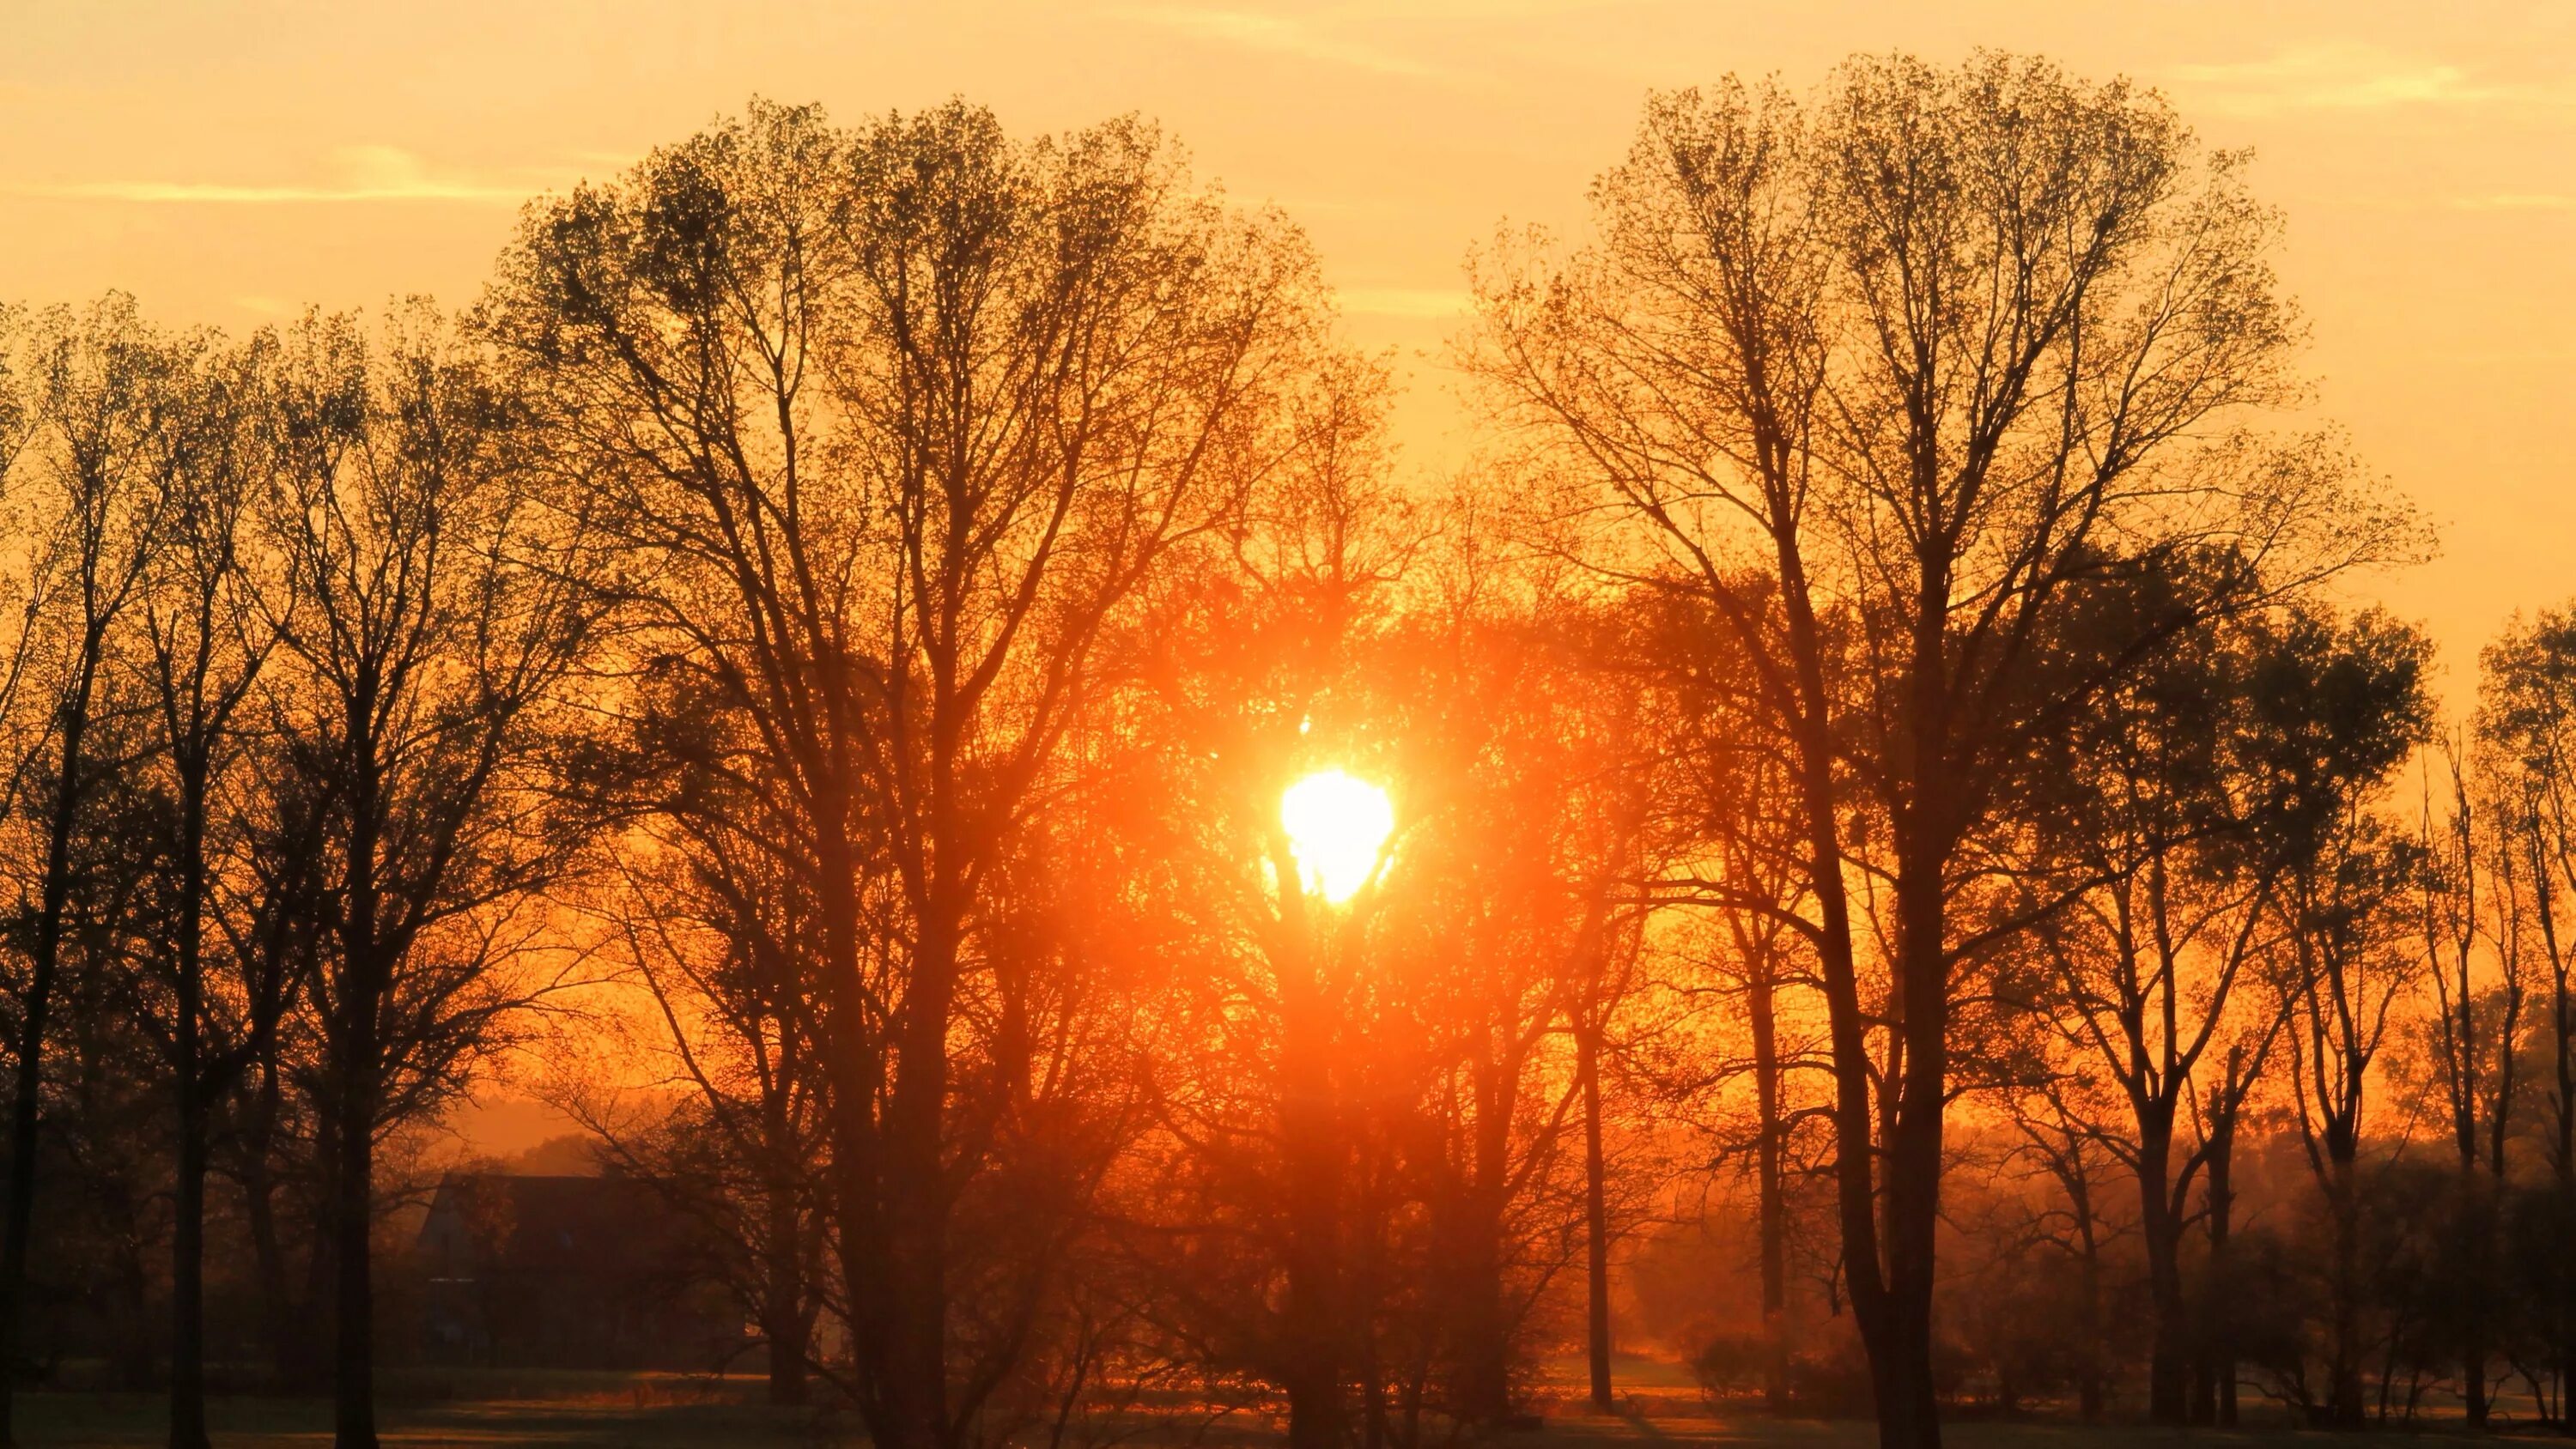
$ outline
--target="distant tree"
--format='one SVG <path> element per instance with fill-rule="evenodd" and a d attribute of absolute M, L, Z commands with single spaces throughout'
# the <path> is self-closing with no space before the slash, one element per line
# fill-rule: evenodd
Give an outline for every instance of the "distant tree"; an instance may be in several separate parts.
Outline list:
<path fill-rule="evenodd" d="M 1629 159 L 1596 185 L 1597 243 L 1560 270 L 1508 255 L 1479 268 L 1482 326 L 1465 354 L 1507 425 L 1605 493 L 1636 528 L 1601 545 L 1601 565 L 1698 598 L 1745 652 L 1800 807 L 1811 938 L 1832 1021 L 1843 1260 L 1889 1449 L 1937 1445 L 1931 1314 L 1943 1130 L 1962 977 L 2028 916 L 1995 900 L 1997 810 L 2033 752 L 2184 628 L 2403 545 L 2389 518 L 2328 451 L 2244 446 L 2237 431 L 2295 395 L 2287 360 L 2296 330 L 2267 263 L 2276 223 L 2244 190 L 2241 157 L 2201 152 L 2163 101 L 2120 82 L 2088 85 L 2034 60 L 1983 54 L 1949 72 L 1901 56 L 1853 60 L 1810 102 L 1738 85 L 1652 98 Z M 2084 670 L 2039 669 L 2057 619 L 2090 591 L 2181 551 L 2228 561 Z M 1884 1016 L 1870 1003 L 1851 884 L 1855 867 L 1884 879 L 1888 905 Z"/>
<path fill-rule="evenodd" d="M 2234 1294 L 2235 1152 L 2247 1106 L 2287 1025 L 2286 1001 L 2257 1010 L 2250 1026 L 2238 1028 L 2229 1040 L 2216 1077 L 2187 1102 L 2194 1130 L 2192 1151 L 2205 1167 L 2201 1214 L 2206 1256 L 2195 1307 L 2191 1418 L 2194 1423 L 2234 1426 L 2238 1421 L 2239 1371 Z"/>
<path fill-rule="evenodd" d="M 2423 679 L 2430 646 L 2419 633 L 2373 612 L 2342 620 L 2316 611 L 2296 611 L 2266 632 L 2250 684 L 2264 745 L 2254 756 L 2259 775 L 2286 803 L 2273 826 L 2287 861 L 2282 890 L 2287 929 L 2275 979 L 2291 1015 L 2286 1037 L 2299 1133 L 2325 1215 L 2329 1294 L 2323 1415 L 2338 1428 L 2362 1424 L 2368 1282 L 2361 1238 L 2367 1188 L 2360 1166 L 2374 1068 L 2402 1002 L 2420 980 L 2420 961 L 2407 938 L 2420 854 L 2383 814 L 2390 775 L 2426 736 L 2429 709 Z"/>
<path fill-rule="evenodd" d="M 727 729 L 741 718 L 692 693 L 685 674 L 670 688 L 649 691 L 603 803 L 633 831 L 611 886 L 594 905 L 631 980 L 641 985 L 657 1018 L 643 1046 L 667 1062 L 666 1081 L 679 1095 L 640 1119 L 580 1082 L 569 1105 L 599 1138 L 608 1161 L 653 1186 L 704 1227 L 735 1296 L 763 1334 L 771 1403 L 805 1403 L 822 1294 L 828 1224 L 818 1180 L 827 1163 L 824 1040 L 807 988 L 814 978 L 811 897 L 802 874 L 781 861 L 774 842 L 789 829 L 764 791 L 734 773 Z"/>
<path fill-rule="evenodd" d="M 1418 817 L 1392 872 L 1376 966 L 1414 984 L 1400 1009 L 1414 1014 L 1436 1071 L 1424 1111 L 1445 1142 L 1427 1175 L 1441 1348 L 1450 1381 L 1437 1406 L 1470 1425 L 1506 1424 L 1521 1410 L 1520 1371 L 1538 1301 L 1568 1261 L 1579 1209 L 1584 1252 L 1606 1306 L 1609 1186 L 1598 1169 L 1603 1063 L 1624 999 L 1635 989 L 1643 910 L 1638 884 L 1650 875 L 1642 696 L 1625 676 L 1599 666 L 1615 630 L 1577 576 L 1502 548 L 1484 499 L 1467 499 L 1445 516 L 1444 538 L 1426 553 L 1408 623 L 1388 635 L 1373 667 L 1379 724 L 1399 736 L 1392 753 Z M 1598 1367 L 1609 1343 L 1587 1300 L 1587 1349 Z M 1572 1135 L 1583 1135 L 1580 1172 Z"/>
<path fill-rule="evenodd" d="M 2136 1182 L 2151 1322 L 2147 1410 L 2155 1423 L 2184 1423 L 2193 1314 L 2186 1295 L 2183 1254 L 2195 1181 L 2229 1140 L 2224 1134 L 2183 1141 L 2184 1115 L 2203 1101 L 2202 1063 L 2246 1035 L 2268 1039 L 2280 1008 L 2271 996 L 2248 1005 L 2238 993 L 2282 929 L 2272 902 L 2288 862 L 2265 829 L 2267 812 L 2278 808 L 2256 758 L 2248 696 L 2252 635 L 2228 620 L 2178 633 L 2060 736 L 2042 743 L 2026 800 L 2032 826 L 2033 894 L 2066 902 L 2033 935 L 2048 978 L 2039 1003 L 2042 1018 L 2082 1066 L 2113 1089 L 2100 1100 L 2078 1102 L 2089 1130 Z M 2071 651 L 2124 647 L 2144 615 L 2172 607 L 2173 581 L 2151 573 L 2130 590 L 2106 591 L 2067 631 Z M 2262 1061 L 2260 1051 L 2236 1059 L 2239 1068 Z"/>
<path fill-rule="evenodd" d="M 1713 1032 L 1662 1034 L 1654 1074 L 1670 1099 L 1709 1101 L 1716 1115 L 1701 1126 L 1714 1138 L 1719 1161 L 1740 1165 L 1752 1182 L 1765 1402 L 1773 1413 L 1789 1409 L 1795 1332 L 1790 1316 L 1794 1180 L 1812 1166 L 1822 1114 L 1817 1085 L 1830 1081 L 1810 938 L 1796 927 L 1806 904 L 1800 861 L 1802 832 L 1779 745 L 1747 698 L 1752 673 L 1726 633 L 1686 601 L 1663 599 L 1644 612 L 1652 621 L 1634 640 L 1644 689 L 1652 696 L 1661 736 L 1655 742 L 1658 831 L 1674 843 L 1650 894 L 1660 905 L 1685 907 L 1709 920 L 1705 944 L 1667 950 L 1656 990 L 1679 996 Z M 1751 1110 L 1730 1109 L 1726 1098 L 1749 1081 Z"/>
<path fill-rule="evenodd" d="M 2494 880 L 2511 898 L 2497 903 L 2514 952 L 2531 949 L 2543 978 L 2538 1049 L 2550 1072 L 2540 1083 L 2544 1155 L 2554 1188 L 2556 1222 L 2576 1225 L 2576 610 L 2562 609 L 2515 621 L 2483 654 L 2476 731 L 2493 769 Z M 2576 1275 L 2552 1274 L 2561 1289 L 2549 1316 L 2562 1423 L 2572 1422 L 2566 1402 L 2576 1379 Z M 2539 1220 L 2536 1209 L 2525 1212 L 2525 1222 Z"/>
<path fill-rule="evenodd" d="M 2463 739 L 2450 734 L 2426 761 L 2419 843 L 2422 862 L 2419 893 L 2424 974 L 2433 986 L 2434 1010 L 2428 1033 L 2434 1079 L 2457 1158 L 2458 1180 L 2452 1204 L 2455 1239 L 2448 1257 L 2458 1304 L 2445 1318 L 2456 1329 L 2461 1393 L 2469 1423 L 2483 1427 L 2490 1414 L 2489 1362 L 2495 1329 L 2493 1248 L 2505 1188 L 2525 993 L 2521 954 L 2510 945 L 2511 897 L 2499 895 L 2500 880 L 2488 839 L 2492 831 Z M 2497 968 L 2491 975 L 2476 969 L 2490 952 Z"/>

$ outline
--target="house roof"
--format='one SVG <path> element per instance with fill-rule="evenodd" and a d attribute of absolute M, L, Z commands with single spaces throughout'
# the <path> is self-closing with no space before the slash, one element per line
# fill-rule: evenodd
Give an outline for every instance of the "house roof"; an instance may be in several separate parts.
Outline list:
<path fill-rule="evenodd" d="M 622 1177 L 526 1176 L 496 1173 L 450 1173 L 442 1180 L 419 1235 L 423 1248 L 444 1249 L 481 1268 L 631 1275 L 684 1269 L 696 1258 L 688 1223 L 646 1183 Z"/>

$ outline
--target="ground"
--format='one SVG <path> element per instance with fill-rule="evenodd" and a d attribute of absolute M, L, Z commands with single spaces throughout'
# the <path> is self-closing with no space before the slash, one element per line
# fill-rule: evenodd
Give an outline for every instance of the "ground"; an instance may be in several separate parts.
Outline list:
<path fill-rule="evenodd" d="M 864 1442 L 848 1417 L 760 1407 L 755 1383 L 622 1374 L 468 1374 L 393 1380 L 380 1416 L 387 1446 L 559 1446 L 564 1449 L 689 1449 L 765 1444 L 830 1449 Z M 1711 1413 L 1674 1369 L 1642 1362 L 1624 1365 L 1630 1413 L 1599 1417 L 1562 1404 L 1548 1404 L 1543 1428 L 1507 1435 L 1501 1443 L 1515 1449 L 1869 1449 L 1876 1436 L 1863 1421 L 1776 1420 L 1752 1413 Z M 1961 1420 L 1944 1432 L 1950 1449 L 2153 1449 L 2170 1444 L 2219 1449 L 2302 1440 L 2324 1447 L 2337 1436 L 2280 1429 L 2186 1433 L 2127 1426 L 2087 1428 L 2063 1422 Z M 161 1402 L 147 1395 L 22 1392 L 19 1401 L 19 1443 L 29 1446 L 159 1446 L 166 1440 Z M 219 1449 L 318 1449 L 331 1443 L 327 1402 L 221 1397 L 212 1406 L 214 1437 Z M 1199 1449 L 1258 1449 L 1276 1438 L 1247 1423 L 1240 1431 L 1208 1436 Z M 2409 1449 L 2444 1449 L 2494 1441 L 2434 1431 L 2408 1434 Z M 1124 1443 L 1150 1445 L 1150 1435 Z"/>

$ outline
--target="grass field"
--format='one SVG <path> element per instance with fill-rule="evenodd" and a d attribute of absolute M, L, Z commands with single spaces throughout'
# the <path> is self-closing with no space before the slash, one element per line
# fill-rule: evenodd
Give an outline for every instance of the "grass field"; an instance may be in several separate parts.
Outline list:
<path fill-rule="evenodd" d="M 623 1374 L 501 1374 L 394 1378 L 380 1415 L 386 1443 L 416 1449 L 438 1446 L 559 1446 L 563 1449 L 709 1449 L 738 1445 L 811 1446 L 816 1449 L 865 1443 L 847 1414 L 773 1410 L 754 1402 L 756 1383 Z M 1709 1412 L 1677 1369 L 1640 1360 L 1624 1366 L 1629 1412 L 1601 1417 L 1558 1402 L 1544 1405 L 1545 1427 L 1504 1436 L 1511 1449 L 1680 1449 L 1736 1445 L 1783 1449 L 1869 1449 L 1876 1437 L 1866 1421 L 1788 1419 Z M 1944 1439 L 1956 1449 L 2153 1449 L 2164 1445 L 2329 1444 L 2342 1437 L 2280 1428 L 2181 1432 L 2133 1426 L 2085 1427 L 2064 1422 L 1962 1419 L 1948 1427 Z M 162 1404 L 148 1395 L 38 1391 L 18 1397 L 20 1441 L 27 1446 L 157 1446 L 164 1442 Z M 331 1442 L 327 1402 L 232 1397 L 212 1404 L 215 1441 L 223 1449 L 319 1449 Z M 1258 1449 L 1278 1437 L 1258 1422 L 1236 1422 L 1196 1442 L 1196 1449 Z M 2412 1430 L 2404 1438 L 2423 1449 L 2494 1441 L 2436 1430 Z M 1178 1442 L 1150 1432 L 1122 1441 L 1141 1449 Z"/>

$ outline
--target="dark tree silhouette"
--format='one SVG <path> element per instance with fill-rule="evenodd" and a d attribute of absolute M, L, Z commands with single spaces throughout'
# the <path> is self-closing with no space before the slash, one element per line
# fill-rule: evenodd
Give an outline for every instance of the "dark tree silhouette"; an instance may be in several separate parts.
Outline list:
<path fill-rule="evenodd" d="M 163 384 L 172 391 L 172 415 L 157 440 L 158 536 L 154 571 L 144 584 L 141 669 L 158 729 L 157 766 L 166 780 L 168 950 L 157 954 L 142 1018 L 166 1056 L 176 1118 L 170 1393 L 170 1449 L 206 1449 L 204 1294 L 205 1219 L 214 1106 L 246 1063 L 251 1037 L 244 1027 L 260 984 L 244 959 L 227 955 L 218 923 L 220 845 L 210 841 L 245 743 L 239 721 L 270 647 L 254 596 L 270 581 L 253 573 L 251 529 L 266 475 L 260 408 L 266 345 L 231 350 L 201 339 L 175 360 Z"/>
<path fill-rule="evenodd" d="M 167 422 L 169 397 L 158 381 L 170 363 L 163 345 L 141 327 L 130 298 L 115 294 L 81 313 L 51 312 L 36 329 L 25 383 L 33 434 L 12 472 L 13 484 L 44 490 L 30 547 L 19 658 L 11 662 L 10 693 L 27 687 L 41 716 L 35 745 L 9 782 L 9 806 L 33 810 L 39 841 L 25 933 L 23 975 L 13 983 L 16 1011 L 5 1221 L 0 1221 L 0 1444 L 15 1443 L 9 1365 L 16 1361 L 34 1228 L 46 1079 L 44 1058 L 86 810 L 100 780 L 128 763 L 94 746 L 102 702 L 119 697 L 118 650 L 154 544 L 156 439 Z"/>
<path fill-rule="evenodd" d="M 562 981 L 526 949 L 537 933 L 536 894 L 563 875 L 584 845 L 574 816 L 550 807 L 544 772 L 555 745 L 557 692 L 585 646 L 592 618 L 582 537 L 517 492 L 513 405 L 490 371 L 436 315 L 417 307 L 390 316 L 373 338 L 354 319 L 312 317 L 286 337 L 273 380 L 281 484 L 267 526 L 294 593 L 270 600 L 279 661 L 268 672 L 270 721 L 326 822 L 319 841 L 327 873 L 323 945 L 308 986 L 322 1048 L 313 1090 L 323 1122 L 334 1299 L 335 1441 L 345 1449 L 373 1449 L 375 1147 L 383 1130 L 449 1100 L 466 1068 L 529 1005 Z"/>
<path fill-rule="evenodd" d="M 2254 760 L 2257 775 L 2285 800 L 2276 825 L 2284 855 L 2283 902 L 2288 927 L 2275 979 L 2288 1004 L 2287 1042 L 2300 1138 L 2327 1212 L 2329 1293 L 2325 1416 L 2336 1427 L 2358 1428 L 2363 1421 L 2364 1279 L 2360 1161 L 2373 1064 L 2421 964 L 2404 938 L 2419 855 L 2376 810 L 2391 774 L 2425 736 L 2429 710 L 2422 679 L 2430 647 L 2420 635 L 2377 614 L 2343 620 L 2303 610 L 2289 615 L 2260 642 L 2249 690 L 2266 743 Z"/>
<path fill-rule="evenodd" d="M 1466 354 L 1508 426 L 1606 491 L 1638 528 L 1602 565 L 1696 594 L 1743 649 L 1801 805 L 1812 939 L 1832 1020 L 1843 1259 L 1889 1449 L 1938 1444 L 1931 1318 L 1944 1113 L 1953 1091 L 1953 1007 L 1964 971 L 2027 919 L 1986 906 L 1997 868 L 1985 837 L 2029 753 L 2180 628 L 2390 548 L 2386 517 L 2355 498 L 2340 470 L 2272 459 L 2209 440 L 2293 396 L 2285 356 L 2295 333 L 2266 263 L 2275 222 L 2245 194 L 2238 157 L 2202 154 L 2162 100 L 2120 83 L 2083 84 L 2042 62 L 1985 54 L 1950 72 L 1902 56 L 1853 60 L 1810 102 L 1730 84 L 1653 99 L 1629 158 L 1595 187 L 1598 242 L 1560 270 L 1509 252 L 1481 267 L 1482 329 Z M 2180 549 L 2224 551 L 2237 562 L 2088 669 L 2053 676 L 2035 666 L 2058 618 L 2097 581 Z M 1885 1007 L 1868 1000 L 1849 872 L 1857 864 L 1883 876 L 1888 898 Z"/>
<path fill-rule="evenodd" d="M 1299 440 L 1280 434 L 1278 408 L 1324 355 L 1320 298 L 1304 245 L 1275 219 L 1242 217 L 1190 188 L 1171 146 L 1133 121 L 1042 142 L 1011 142 L 990 114 L 960 104 L 838 132 L 815 111 L 762 107 L 532 215 L 503 269 L 491 334 L 537 373 L 570 479 L 594 493 L 649 586 L 627 590 L 642 648 L 678 661 L 747 717 L 763 773 L 795 811 L 794 861 L 812 895 L 829 1066 L 835 1208 L 862 1415 L 888 1449 L 949 1449 L 973 1436 L 988 1401 L 1021 1373 L 1078 1211 L 1018 1222 L 1025 1232 L 965 1234 L 981 1194 L 1050 1159 L 1021 1129 L 1051 1114 L 983 1093 L 1047 1079 L 1021 1056 L 1046 1037 L 992 939 L 1020 851 L 1054 789 L 1064 735 L 1097 685 L 1100 634 L 1176 545 L 1229 516 L 1247 480 Z M 1084 1192 L 1082 1168 L 1043 1191 Z"/>
<path fill-rule="evenodd" d="M 2518 957 L 2525 944 L 2536 950 L 2546 992 L 2540 1044 L 2551 1073 L 2542 1081 L 2540 1107 L 2546 1114 L 2543 1145 L 2560 1225 L 2576 1223 L 2576 610 L 2560 609 L 2513 622 L 2483 654 L 2477 727 L 2480 746 L 2491 753 L 2495 880 L 2511 897 L 2497 905 L 2509 933 L 2505 949 Z M 2550 1326 L 2562 1424 L 2576 1422 L 2565 1401 L 2576 1380 L 2576 1277 L 2562 1276 Z"/>

